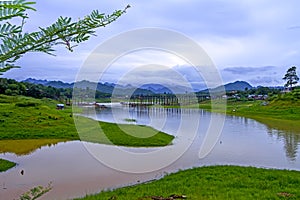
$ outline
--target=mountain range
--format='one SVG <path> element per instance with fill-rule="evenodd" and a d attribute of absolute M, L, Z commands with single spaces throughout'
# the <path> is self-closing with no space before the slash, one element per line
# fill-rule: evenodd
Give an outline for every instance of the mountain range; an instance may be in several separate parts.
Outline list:
<path fill-rule="evenodd" d="M 235 91 L 244 91 L 244 90 L 253 88 L 248 82 L 242 81 L 234 81 L 236 82 L 226 84 L 222 86 L 219 86 L 215 88 L 207 89 L 199 91 L 200 92 L 219 92 L 223 91 L 224 88 L 226 92 Z"/>
<path fill-rule="evenodd" d="M 97 83 L 84 80 L 79 82 L 76 82 L 76 87 L 83 88 L 95 88 L 99 91 L 110 94 L 117 91 L 119 95 L 129 94 L 134 92 L 134 94 L 139 95 L 163 94 L 180 93 L 192 92 L 191 89 L 183 86 L 170 86 L 166 85 L 166 86 L 158 84 L 146 84 L 141 86 L 137 88 L 131 85 L 117 85 L 113 83 Z M 225 85 L 210 89 L 198 90 L 200 92 L 208 92 L 209 90 L 215 92 L 221 91 L 224 86 L 226 91 L 242 91 L 246 89 L 251 89 L 252 87 L 250 84 L 244 81 L 236 81 L 236 82 L 225 84 Z M 27 82 L 37 84 L 41 84 L 45 86 L 51 86 L 57 88 L 74 88 L 75 83 L 67 83 L 60 81 L 36 80 L 38 79 L 28 78 L 22 82 Z"/>

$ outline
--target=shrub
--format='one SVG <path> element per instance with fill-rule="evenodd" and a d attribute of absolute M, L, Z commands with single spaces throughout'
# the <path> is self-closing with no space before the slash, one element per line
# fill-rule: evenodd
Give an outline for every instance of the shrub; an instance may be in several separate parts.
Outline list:
<path fill-rule="evenodd" d="M 18 107 L 35 107 L 39 105 L 40 104 L 36 102 L 32 102 L 28 101 L 30 102 L 21 102 L 14 104 Z"/>

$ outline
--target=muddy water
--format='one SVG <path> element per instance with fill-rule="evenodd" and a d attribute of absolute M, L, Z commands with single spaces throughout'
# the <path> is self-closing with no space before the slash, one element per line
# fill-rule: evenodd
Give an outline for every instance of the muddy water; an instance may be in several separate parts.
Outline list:
<path fill-rule="evenodd" d="M 30 154 L 44 146 L 48 146 L 50 147 L 57 144 L 58 143 L 67 141 L 68 140 L 60 139 L 27 139 L 25 140 L 0 140 L 0 153 L 5 153 L 10 152 L 8 153 L 13 153 L 20 156 L 22 155 L 26 155 Z"/>
<path fill-rule="evenodd" d="M 218 114 L 213 114 L 200 110 L 185 110 L 153 108 L 154 109 L 125 109 L 121 107 L 97 111 L 96 115 L 86 112 L 87 116 L 107 121 L 127 123 L 124 119 L 133 119 L 137 121 L 133 123 L 150 125 L 154 127 L 176 136 L 178 127 L 183 116 L 191 120 L 201 115 L 200 126 L 196 138 L 194 138 L 191 146 L 180 158 L 170 165 L 166 167 L 153 172 L 136 174 L 137 173 L 127 173 L 118 171 L 106 166 L 90 154 L 85 147 L 87 144 L 95 148 L 101 148 L 104 152 L 112 147 L 111 146 L 87 143 L 79 141 L 59 142 L 54 142 L 38 148 L 30 151 L 25 155 L 24 150 L 22 154 L 2 148 L 0 157 L 19 163 L 15 168 L 0 174 L 0 199 L 16 199 L 19 195 L 33 187 L 38 185 L 42 185 L 46 186 L 49 182 L 52 182 L 53 189 L 41 198 L 44 199 L 70 199 L 74 197 L 84 196 L 86 194 L 95 193 L 108 188 L 114 188 L 137 183 L 162 177 L 166 173 L 174 172 L 180 169 L 184 169 L 197 166 L 221 164 L 248 165 L 268 168 L 293 169 L 300 170 L 300 157 L 299 152 L 300 138 L 298 130 L 288 129 L 276 129 L 269 125 L 265 125 L 253 120 L 241 117 L 226 116 L 225 123 L 221 135 L 213 149 L 205 158 L 199 160 L 199 149 L 202 145 L 203 135 L 206 131 L 210 120 L 218 117 Z M 162 146 L 158 148 L 121 148 L 124 150 L 139 153 L 143 153 L 147 151 L 156 151 L 162 149 Z M 174 146 L 181 140 L 188 140 L 192 138 L 176 137 Z M 115 157 L 114 159 L 124 162 L 121 158 Z M 31 142 L 33 144 L 41 143 L 41 141 Z M 130 163 L 133 165 L 141 165 L 141 163 Z M 24 170 L 24 174 L 22 175 L 20 170 Z M 161 160 L 165 158 L 157 158 L 157 160 Z"/>

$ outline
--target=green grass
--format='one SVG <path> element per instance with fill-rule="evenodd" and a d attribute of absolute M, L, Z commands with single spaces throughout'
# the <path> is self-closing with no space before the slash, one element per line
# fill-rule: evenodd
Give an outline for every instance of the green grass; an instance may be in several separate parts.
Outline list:
<path fill-rule="evenodd" d="M 284 103 L 280 102 L 270 102 L 270 104 L 266 105 L 262 105 L 264 101 L 258 101 L 252 102 L 247 101 L 245 102 L 228 102 L 227 111 L 228 114 L 232 114 L 245 116 L 248 117 L 255 117 L 257 116 L 276 119 L 293 120 L 300 120 L 300 114 L 299 116 L 300 109 L 300 105 L 290 103 L 288 101 Z"/>
<path fill-rule="evenodd" d="M 27 97 L 23 97 L 11 96 L 0 95 L 0 140 L 17 139 L 68 139 L 72 140 L 74 139 L 78 139 L 78 137 L 72 116 L 71 109 L 60 110 L 56 110 L 56 106 L 57 102 L 52 100 L 46 99 L 36 99 Z"/>
<path fill-rule="evenodd" d="M 75 118 L 88 124 L 92 122 L 99 123 L 106 137 L 105 136 L 94 130 L 99 127 L 85 127 L 85 132 L 79 136 L 75 125 L 72 113 L 72 109 L 69 107 L 63 110 L 56 110 L 56 106 L 57 102 L 49 99 L 37 99 L 26 97 L 0 95 L 0 140 L 13 140 L 36 139 L 50 139 L 73 140 L 77 140 L 82 139 L 86 141 L 96 142 L 100 143 L 111 144 L 106 138 L 110 139 L 114 145 L 135 146 L 164 146 L 170 144 L 174 137 L 156 130 L 150 127 L 133 125 L 118 125 L 113 123 L 97 122 L 91 119 L 78 116 Z"/>
<path fill-rule="evenodd" d="M 161 179 L 153 182 L 126 187 L 110 191 L 105 191 L 95 195 L 89 195 L 82 199 L 86 200 L 111 199 L 126 200 L 151 199 L 144 197 L 155 196 L 167 197 L 173 194 L 184 195 L 189 199 L 199 200 L 206 199 L 235 199 L 239 200 L 258 199 L 300 199 L 300 193 L 299 187 L 300 183 L 300 171 L 274 170 L 249 167 L 227 166 L 210 166 L 191 169 L 168 175 Z"/>
<path fill-rule="evenodd" d="M 234 100 L 227 101 L 226 114 L 228 115 L 232 115 L 245 117 L 253 119 L 268 126 L 269 128 L 274 129 L 280 130 L 291 133 L 296 134 L 300 134 L 300 100 L 293 100 L 293 101 L 285 99 L 285 100 L 280 99 L 276 100 L 270 101 L 268 105 L 263 105 L 264 101 L 260 100 L 254 101 L 232 101 Z M 211 111 L 211 101 L 206 101 L 199 104 L 199 108 Z M 222 108 L 222 104 L 218 100 L 214 100 L 214 105 L 216 105 L 216 109 L 212 111 L 222 113 L 223 113 L 223 110 L 218 108 L 218 106 Z"/>
<path fill-rule="evenodd" d="M 288 120 L 300 120 L 300 100 L 296 102 L 286 101 L 272 101 L 267 105 L 263 105 L 264 101 L 260 100 L 254 101 L 242 101 L 228 100 L 226 106 L 226 114 L 242 116 L 252 118 L 258 118 L 256 119 L 263 118 L 273 119 Z M 198 105 L 201 109 L 211 110 L 211 101 L 206 101 L 202 102 Z M 218 107 L 222 108 L 222 104 L 217 100 L 213 100 L 216 107 L 215 112 L 219 112 Z"/>
<path fill-rule="evenodd" d="M 0 172 L 3 172 L 15 166 L 17 164 L 12 162 L 11 162 L 7 160 L 1 159 L 0 157 Z"/>
<path fill-rule="evenodd" d="M 123 146 L 140 147 L 144 147 L 165 146 L 170 144 L 174 138 L 174 136 L 169 135 L 147 126 L 140 125 L 126 124 L 119 124 L 104 122 L 99 122 L 99 126 L 94 120 L 87 118 L 81 117 L 77 117 L 80 125 L 80 139 L 82 140 L 96 143 L 111 144 Z"/>

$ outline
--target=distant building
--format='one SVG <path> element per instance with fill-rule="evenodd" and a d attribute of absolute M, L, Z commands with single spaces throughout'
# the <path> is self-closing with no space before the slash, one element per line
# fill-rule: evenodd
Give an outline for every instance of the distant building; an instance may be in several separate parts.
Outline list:
<path fill-rule="evenodd" d="M 248 95 L 248 99 L 261 100 L 266 100 L 268 97 L 268 95 Z"/>
<path fill-rule="evenodd" d="M 56 109 L 59 110 L 65 109 L 64 108 L 64 104 L 57 104 L 57 105 Z"/>

